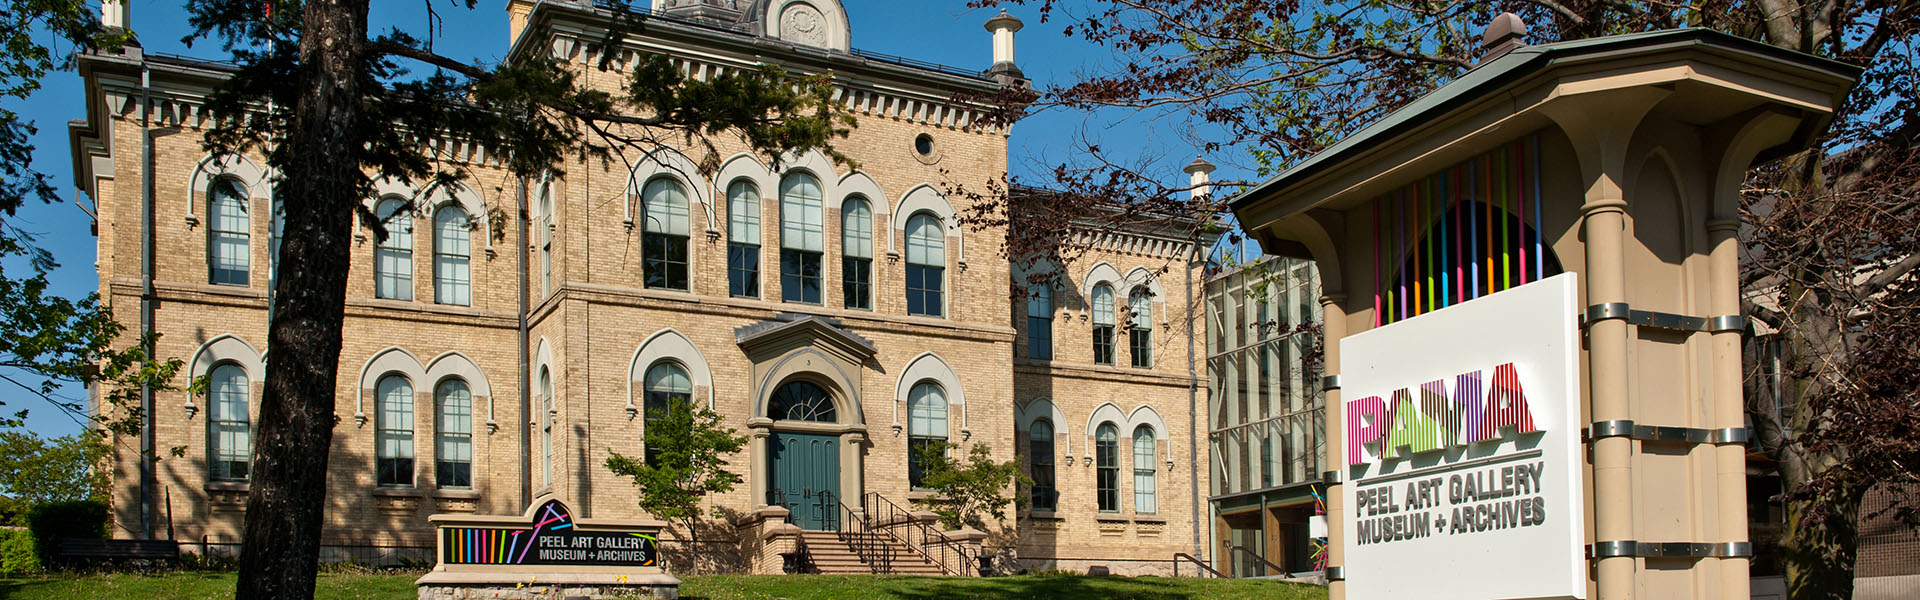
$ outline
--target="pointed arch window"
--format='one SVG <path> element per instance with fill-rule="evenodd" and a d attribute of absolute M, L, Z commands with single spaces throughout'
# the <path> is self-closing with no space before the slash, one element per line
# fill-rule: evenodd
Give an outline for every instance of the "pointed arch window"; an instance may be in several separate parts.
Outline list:
<path fill-rule="evenodd" d="M 1029 428 L 1029 465 L 1030 477 L 1033 481 L 1032 492 L 1033 509 L 1037 511 L 1051 512 L 1057 509 L 1058 492 L 1055 487 L 1054 444 L 1054 428 L 1050 420 L 1040 419 L 1033 422 Z"/>
<path fill-rule="evenodd" d="M 250 224 L 246 194 L 243 187 L 233 179 L 222 178 L 215 181 L 208 192 L 211 221 L 208 233 L 209 282 L 215 284 L 244 286 L 249 284 L 249 246 Z"/>
<path fill-rule="evenodd" d="M 1152 300 L 1147 287 L 1141 286 L 1135 288 L 1129 295 L 1129 342 L 1131 366 L 1137 368 L 1150 368 L 1152 364 Z"/>
<path fill-rule="evenodd" d="M 818 304 L 822 302 L 822 258 L 824 251 L 822 193 L 819 181 L 809 173 L 795 172 L 785 177 L 781 183 L 781 277 L 782 299 L 787 302 Z"/>
<path fill-rule="evenodd" d="M 749 181 L 742 180 L 731 183 L 728 190 L 728 271 L 729 295 L 733 297 L 756 298 L 760 297 L 761 206 L 758 188 Z"/>
<path fill-rule="evenodd" d="M 645 220 L 642 241 L 644 287 L 687 291 L 689 287 L 688 271 L 689 207 L 687 192 L 679 182 L 670 178 L 662 177 L 648 181 L 643 191 L 644 216 Z"/>
<path fill-rule="evenodd" d="M 554 420 L 556 416 L 552 382 L 549 369 L 542 366 L 539 377 L 539 392 L 541 400 L 541 411 L 539 417 L 542 449 L 541 459 L 542 487 L 552 487 L 555 457 L 553 443 Z"/>
<path fill-rule="evenodd" d="M 856 195 L 846 199 L 842 208 L 843 297 L 845 308 L 868 310 L 872 309 L 872 263 L 873 217 L 870 206 L 864 197 Z"/>
<path fill-rule="evenodd" d="M 667 416 L 674 400 L 678 400 L 683 403 L 689 402 L 693 392 L 690 378 L 685 368 L 675 362 L 663 361 L 650 366 L 646 372 L 644 382 L 644 415 L 648 425 Z M 650 445 L 645 448 L 645 461 L 650 465 L 655 464 L 660 450 Z"/>
<path fill-rule="evenodd" d="M 414 485 L 414 402 L 412 384 L 404 377 L 397 375 L 387 375 L 378 380 L 377 386 L 378 408 L 376 416 L 376 441 L 377 485 L 393 487 L 410 487 Z"/>
<path fill-rule="evenodd" d="M 1154 430 L 1150 427 L 1143 424 L 1135 429 L 1133 437 L 1134 509 L 1136 513 L 1148 514 L 1157 513 L 1157 482 L 1156 475 L 1157 449 Z"/>
<path fill-rule="evenodd" d="M 250 395 L 250 385 L 245 370 L 233 363 L 225 363 L 212 368 L 208 378 L 208 394 L 211 401 L 211 412 L 209 416 L 209 457 L 211 478 L 219 480 L 246 480 L 249 475 L 251 446 L 248 402 Z"/>
<path fill-rule="evenodd" d="M 435 394 L 436 423 L 435 476 L 437 486 L 443 488 L 472 488 L 472 394 L 466 382 L 458 379 L 446 379 L 438 385 Z"/>
<path fill-rule="evenodd" d="M 1093 328 L 1092 333 L 1093 355 L 1095 364 L 1110 365 L 1115 364 L 1115 302 L 1113 289 L 1108 284 L 1102 283 L 1094 287 L 1091 294 Z"/>
<path fill-rule="evenodd" d="M 945 258 L 944 251 L 944 230 L 938 219 L 927 213 L 919 213 L 910 217 L 907 222 L 906 273 L 907 311 L 909 315 L 932 316 L 937 317 L 944 316 L 943 304 Z"/>
<path fill-rule="evenodd" d="M 471 305 L 471 227 L 469 215 L 464 209 L 456 205 L 445 205 L 436 211 L 434 237 L 434 262 L 435 294 L 437 303 L 462 306 Z"/>
<path fill-rule="evenodd" d="M 385 299 L 412 300 L 413 247 L 411 214 L 406 200 L 396 197 L 383 198 L 377 205 L 375 213 L 384 225 L 387 235 L 375 244 L 375 259 L 376 297 Z"/>
<path fill-rule="evenodd" d="M 1053 356 L 1053 304 L 1051 286 L 1044 283 L 1029 285 L 1027 300 L 1027 326 L 1028 358 L 1040 360 L 1051 360 Z"/>
<path fill-rule="evenodd" d="M 551 182 L 544 182 L 540 187 L 538 233 L 538 253 L 542 299 L 552 292 L 552 265 L 554 221 Z"/>
<path fill-rule="evenodd" d="M 1096 459 L 1096 494 L 1098 510 L 1102 512 L 1119 512 L 1119 504 L 1117 427 L 1109 421 L 1099 426 L 1096 431 L 1095 453 Z"/>
<path fill-rule="evenodd" d="M 924 381 L 914 385 L 910 390 L 908 398 L 909 426 L 909 451 L 908 462 L 910 487 L 921 488 L 925 468 L 923 454 L 927 448 L 944 444 L 948 438 L 948 403 L 943 389 L 937 384 L 930 381 Z"/>

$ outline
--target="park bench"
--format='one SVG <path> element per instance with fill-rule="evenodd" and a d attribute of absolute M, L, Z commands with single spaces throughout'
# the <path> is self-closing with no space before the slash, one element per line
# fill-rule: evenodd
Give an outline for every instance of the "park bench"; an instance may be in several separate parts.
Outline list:
<path fill-rule="evenodd" d="M 71 568 L 93 563 L 141 563 L 154 565 L 177 566 L 180 558 L 178 543 L 170 540 L 93 539 L 75 538 L 59 538 L 55 541 L 52 554 L 53 561 L 58 565 Z"/>

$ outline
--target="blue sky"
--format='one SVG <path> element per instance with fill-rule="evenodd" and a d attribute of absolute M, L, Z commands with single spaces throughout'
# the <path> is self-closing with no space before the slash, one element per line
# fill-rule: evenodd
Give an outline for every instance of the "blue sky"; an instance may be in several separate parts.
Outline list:
<path fill-rule="evenodd" d="M 34 167 L 52 176 L 64 199 L 58 204 L 30 203 L 13 219 L 16 226 L 35 235 L 62 265 L 50 275 L 55 293 L 76 297 L 95 291 L 99 283 L 93 267 L 97 239 L 89 233 L 89 218 L 72 203 L 77 198 L 91 203 L 73 188 L 66 122 L 84 117 L 81 83 L 75 72 L 53 72 L 41 91 L 13 108 L 38 126 Z M 965 7 L 965 0 L 844 0 L 855 48 L 967 68 L 985 69 L 991 62 L 990 35 L 982 25 L 995 12 Z M 1015 127 L 1010 154 L 1013 175 L 1025 181 L 1043 184 L 1053 165 L 1072 159 L 1075 139 L 1089 138 L 1108 148 L 1137 148 L 1140 157 L 1155 158 L 1167 184 L 1185 184 L 1185 175 L 1178 170 L 1197 154 L 1174 129 L 1180 122 L 1118 112 L 1094 116 L 1053 110 L 1029 118 Z M 471 12 L 451 0 L 374 0 L 374 27 L 399 27 L 419 35 L 426 30 L 426 2 L 432 1 L 446 23 L 435 48 L 443 54 L 490 64 L 498 61 L 508 46 L 504 0 L 484 0 Z M 1100 70 L 1111 63 L 1104 49 L 1062 35 L 1061 22 L 1041 23 L 1034 10 L 1017 6 L 1011 13 L 1025 21 L 1025 28 L 1017 34 L 1017 60 L 1027 76 L 1041 86 L 1068 82 L 1077 74 Z M 179 41 L 188 32 L 180 0 L 132 0 L 132 26 L 147 50 L 211 59 L 225 58 L 217 42 L 203 40 L 190 49 Z M 79 424 L 40 400 L 17 390 L 0 391 L 7 410 L 31 409 L 28 427 L 47 436 L 78 432 Z M 1215 179 L 1248 177 L 1242 156 L 1209 156 L 1221 169 Z M 84 398 L 84 391 L 74 386 L 61 393 L 75 399 Z"/>

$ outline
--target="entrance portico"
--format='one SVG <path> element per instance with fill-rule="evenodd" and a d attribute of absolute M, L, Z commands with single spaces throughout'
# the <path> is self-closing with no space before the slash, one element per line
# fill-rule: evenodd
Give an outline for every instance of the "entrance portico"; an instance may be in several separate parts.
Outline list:
<path fill-rule="evenodd" d="M 841 505 L 857 506 L 865 487 L 863 478 L 867 428 L 861 401 L 863 375 L 876 350 L 872 342 L 821 316 L 801 316 L 788 320 L 769 320 L 735 329 L 736 342 L 753 365 L 754 399 L 747 425 L 750 438 L 750 494 L 757 506 L 780 504 L 793 511 L 794 522 L 806 529 L 828 529 L 841 514 Z"/>

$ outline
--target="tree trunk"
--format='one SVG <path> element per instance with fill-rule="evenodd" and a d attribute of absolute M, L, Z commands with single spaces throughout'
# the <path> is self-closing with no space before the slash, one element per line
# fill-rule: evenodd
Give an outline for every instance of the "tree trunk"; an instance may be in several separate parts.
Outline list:
<path fill-rule="evenodd" d="M 335 417 L 336 374 L 342 339 L 343 311 L 351 246 L 351 227 L 361 168 L 357 161 L 362 98 L 359 49 L 366 37 L 368 0 L 310 0 L 304 4 L 304 31 L 299 50 L 301 67 L 295 83 L 299 90 L 287 135 L 272 157 L 285 175 L 273 194 L 286 207 L 281 269 L 274 297 L 265 385 L 254 435 L 255 451 L 236 595 L 241 600 L 312 598 L 323 524 L 328 460 Z"/>
<path fill-rule="evenodd" d="M 1850 600 L 1853 596 L 1855 559 L 1857 552 L 1857 519 L 1861 497 L 1853 496 L 1842 504 L 1831 506 L 1821 523 L 1809 523 L 1812 510 L 1805 501 L 1789 504 L 1787 531 L 1782 541 L 1789 597 L 1798 600 Z"/>

